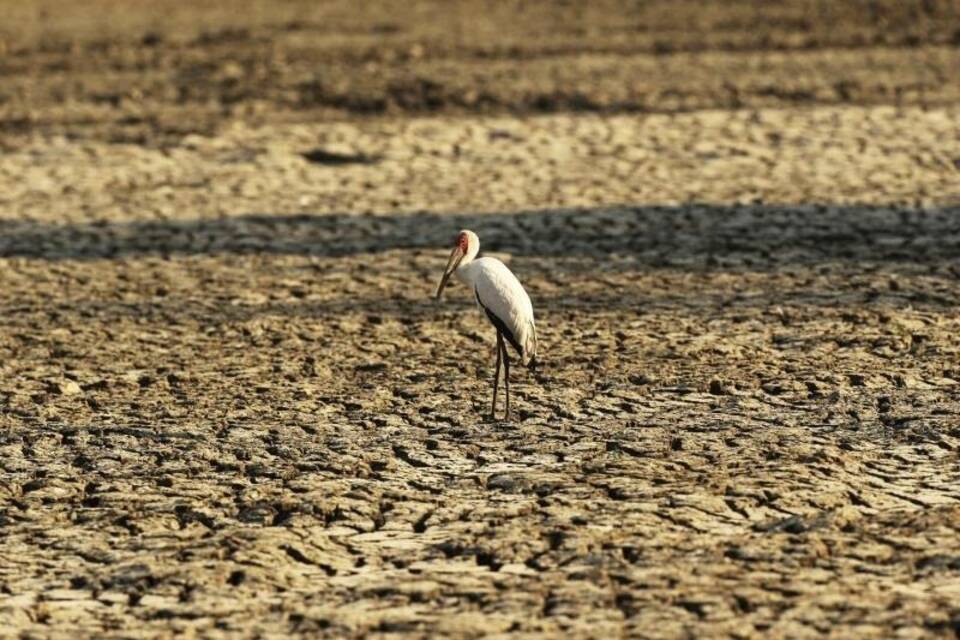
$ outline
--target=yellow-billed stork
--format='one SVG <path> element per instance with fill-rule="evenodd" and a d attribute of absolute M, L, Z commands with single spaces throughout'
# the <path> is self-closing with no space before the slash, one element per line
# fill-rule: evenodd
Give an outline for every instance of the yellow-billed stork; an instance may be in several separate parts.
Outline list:
<path fill-rule="evenodd" d="M 533 310 L 530 298 L 515 275 L 500 260 L 490 257 L 477 257 L 480 245 L 478 236 L 470 230 L 464 230 L 459 233 L 435 295 L 439 299 L 451 275 L 456 274 L 457 278 L 471 289 L 478 304 L 497 331 L 497 356 L 491 416 L 496 417 L 496 401 L 500 375 L 501 361 L 503 362 L 506 403 L 506 419 L 510 417 L 509 386 L 509 360 L 506 343 L 512 344 L 524 366 L 536 366 L 537 341 Z"/>

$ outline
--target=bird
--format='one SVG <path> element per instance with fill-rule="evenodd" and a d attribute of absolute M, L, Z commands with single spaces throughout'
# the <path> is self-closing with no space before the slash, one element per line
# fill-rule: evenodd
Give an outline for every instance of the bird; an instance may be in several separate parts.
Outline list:
<path fill-rule="evenodd" d="M 509 382 L 510 361 L 507 346 L 508 342 L 516 351 L 522 364 L 529 368 L 536 368 L 537 339 L 533 308 L 530 298 L 517 278 L 504 263 L 493 257 L 477 257 L 481 243 L 476 233 L 466 229 L 459 232 L 435 294 L 435 299 L 439 300 L 451 276 L 455 274 L 459 280 L 470 288 L 479 306 L 496 330 L 497 344 L 497 356 L 493 390 L 491 418 L 495 420 L 501 361 L 504 369 L 505 406 L 506 420 L 510 419 Z"/>

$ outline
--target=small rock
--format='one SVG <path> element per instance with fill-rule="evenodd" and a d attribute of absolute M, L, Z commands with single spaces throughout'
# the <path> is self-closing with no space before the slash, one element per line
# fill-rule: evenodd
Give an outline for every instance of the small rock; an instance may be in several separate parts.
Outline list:
<path fill-rule="evenodd" d="M 506 493 L 521 493 L 530 487 L 527 480 L 521 476 L 517 476 L 512 474 L 499 473 L 490 476 L 487 481 L 486 486 L 488 490 L 497 490 Z"/>
<path fill-rule="evenodd" d="M 49 391 L 65 396 L 70 396 L 82 394 L 83 390 L 78 383 L 72 380 L 65 380 L 54 383 L 51 387 Z"/>
<path fill-rule="evenodd" d="M 858 509 L 852 506 L 843 506 L 832 513 L 832 523 L 834 527 L 843 531 L 849 531 L 853 530 L 863 517 Z"/>
<path fill-rule="evenodd" d="M 848 374 L 848 378 L 850 386 L 865 386 L 865 377 L 860 374 Z"/>
<path fill-rule="evenodd" d="M 712 379 L 709 384 L 709 393 L 713 395 L 730 395 L 731 391 L 729 385 L 725 385 L 721 380 L 717 379 Z"/>
<path fill-rule="evenodd" d="M 795 534 L 803 533 L 811 529 L 808 524 L 801 516 L 792 516 L 778 520 L 757 524 L 754 528 L 759 531 L 770 533 L 779 533 L 783 532 Z"/>
<path fill-rule="evenodd" d="M 926 386 L 920 379 L 915 376 L 908 374 L 896 374 L 893 379 L 895 384 L 898 388 L 908 388 L 906 389 L 922 388 Z"/>
<path fill-rule="evenodd" d="M 644 374 L 632 374 L 628 376 L 628 381 L 635 385 L 640 386 L 653 384 L 656 382 L 656 378 L 648 374 Z"/>

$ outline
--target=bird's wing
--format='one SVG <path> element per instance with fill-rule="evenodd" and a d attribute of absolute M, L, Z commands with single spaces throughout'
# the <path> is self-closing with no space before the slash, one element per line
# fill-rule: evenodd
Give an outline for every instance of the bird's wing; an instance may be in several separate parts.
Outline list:
<path fill-rule="evenodd" d="M 477 276 L 474 282 L 475 295 L 479 303 L 494 325 L 501 331 L 516 350 L 526 365 L 536 354 L 536 334 L 532 304 L 526 292 L 517 278 L 502 262 L 493 258 L 481 258 Z"/>

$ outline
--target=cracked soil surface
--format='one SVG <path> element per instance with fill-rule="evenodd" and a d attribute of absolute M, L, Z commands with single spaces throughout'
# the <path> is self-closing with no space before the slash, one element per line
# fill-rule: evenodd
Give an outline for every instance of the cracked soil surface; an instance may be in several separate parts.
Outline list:
<path fill-rule="evenodd" d="M 818 3 L 690 2 L 670 14 L 606 1 L 578 14 L 458 1 L 437 21 L 438 5 L 420 1 L 401 17 L 380 7 L 288 2 L 271 12 L 254 0 L 233 14 L 201 1 L 155 17 L 131 9 L 111 27 L 73 13 L 14 8 L 0 30 L 0 492 L 0 635 L 27 637 L 285 636 L 752 637 L 955 637 L 960 631 L 960 128 L 957 3 L 927 2 Z M 462 287 L 453 283 L 442 303 L 430 299 L 455 232 L 466 226 L 478 232 L 484 249 L 509 261 L 535 302 L 542 355 L 538 371 L 513 368 L 514 421 L 487 419 L 495 336 Z"/>

